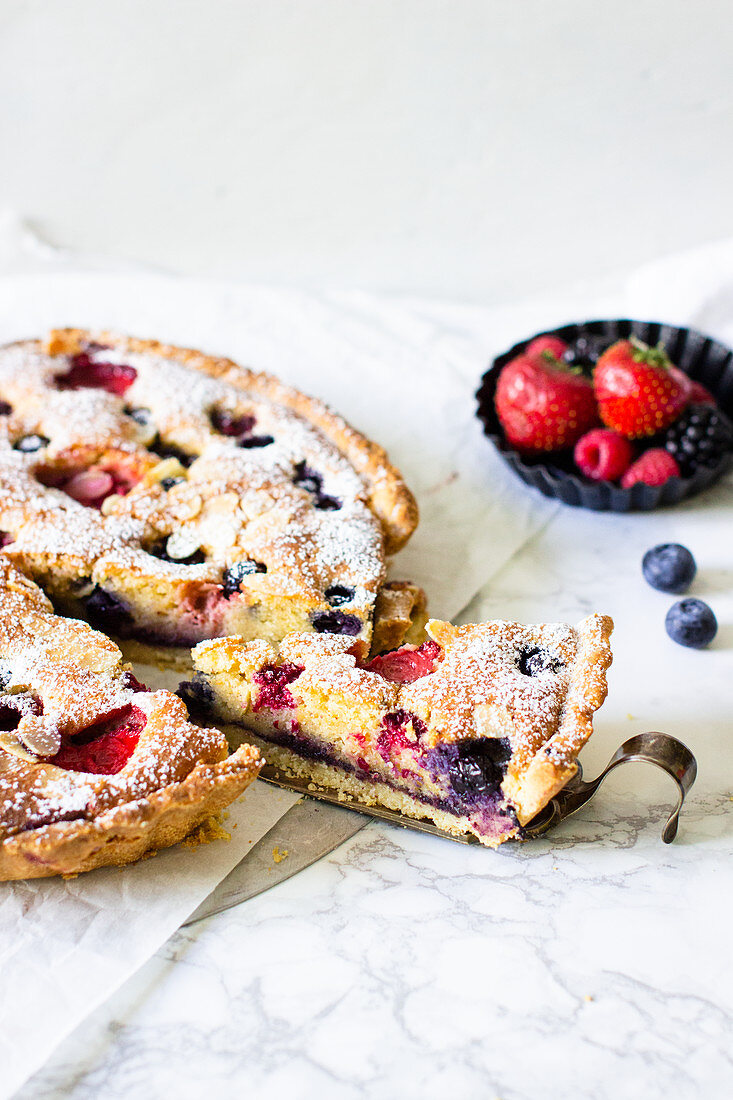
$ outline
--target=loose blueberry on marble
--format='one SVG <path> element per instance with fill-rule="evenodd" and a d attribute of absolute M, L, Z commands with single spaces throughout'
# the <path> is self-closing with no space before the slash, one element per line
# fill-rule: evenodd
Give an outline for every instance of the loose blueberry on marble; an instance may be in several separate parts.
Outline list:
<path fill-rule="evenodd" d="M 564 663 L 559 658 L 543 648 L 536 646 L 532 647 L 524 647 L 520 652 L 517 659 L 517 667 L 522 674 L 530 677 L 534 677 L 546 673 L 556 674 L 562 668 Z"/>
<path fill-rule="evenodd" d="M 86 615 L 91 625 L 103 630 L 108 630 L 122 637 L 128 633 L 133 625 L 133 615 L 121 600 L 103 588 L 96 586 L 85 602 Z"/>
<path fill-rule="evenodd" d="M 357 636 L 363 627 L 361 621 L 357 616 L 339 611 L 316 612 L 312 617 L 312 622 L 316 631 L 320 633 L 332 633 L 350 636 Z"/>
<path fill-rule="evenodd" d="M 341 585 L 334 585 L 326 589 L 325 594 L 326 601 L 333 607 L 338 607 L 353 601 L 355 594 L 355 588 Z"/>
<path fill-rule="evenodd" d="M 718 627 L 717 620 L 712 610 L 704 601 L 692 597 L 677 602 L 669 609 L 665 621 L 665 628 L 670 638 L 677 643 L 687 647 L 699 649 L 707 647 L 716 635 Z"/>
<path fill-rule="evenodd" d="M 47 446 L 50 441 L 47 437 L 37 434 L 30 434 L 20 438 L 14 445 L 14 449 L 23 453 L 33 453 Z"/>
<path fill-rule="evenodd" d="M 206 710 L 210 708 L 214 699 L 214 691 L 198 671 L 190 681 L 182 681 L 179 685 L 176 694 L 190 707 L 195 710 Z"/>
<path fill-rule="evenodd" d="M 13 410 L 11 405 L 7 401 L 0 400 L 0 416 L 6 416 L 11 414 Z"/>
<path fill-rule="evenodd" d="M 240 591 L 240 584 L 245 576 L 254 574 L 267 572 L 267 567 L 264 563 L 251 559 L 247 559 L 236 563 L 226 569 L 223 576 L 223 583 L 224 595 L 228 597 Z"/>
<path fill-rule="evenodd" d="M 687 591 L 696 575 L 696 562 L 690 551 L 682 545 L 672 543 L 657 545 L 646 552 L 642 561 L 642 570 L 645 580 L 654 588 L 660 591 L 677 594 Z"/>

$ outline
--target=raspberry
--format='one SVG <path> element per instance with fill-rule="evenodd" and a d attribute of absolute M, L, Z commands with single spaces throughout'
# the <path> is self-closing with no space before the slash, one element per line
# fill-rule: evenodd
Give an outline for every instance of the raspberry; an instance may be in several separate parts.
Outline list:
<path fill-rule="evenodd" d="M 652 448 L 641 455 L 628 469 L 621 479 L 621 487 L 628 488 L 639 482 L 655 487 L 662 485 L 671 478 L 680 476 L 680 468 L 674 458 L 664 448 Z"/>
<path fill-rule="evenodd" d="M 429 640 L 416 649 L 406 646 L 375 657 L 364 667 L 370 671 L 376 672 L 386 680 L 399 684 L 409 684 L 433 672 L 443 651 L 436 642 Z"/>
<path fill-rule="evenodd" d="M 628 440 L 613 430 L 598 428 L 586 433 L 576 444 L 574 451 L 574 460 L 581 472 L 587 477 L 593 480 L 617 480 L 630 466 L 633 456 L 632 446 Z"/>

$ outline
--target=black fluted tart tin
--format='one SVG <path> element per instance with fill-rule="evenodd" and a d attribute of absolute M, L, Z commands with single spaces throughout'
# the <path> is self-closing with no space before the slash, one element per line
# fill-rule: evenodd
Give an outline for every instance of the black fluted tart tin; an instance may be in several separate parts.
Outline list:
<path fill-rule="evenodd" d="M 661 323 L 626 319 L 612 319 L 573 323 L 532 335 L 498 356 L 483 376 L 477 394 L 477 413 L 485 433 L 509 467 L 527 484 L 537 489 L 547 497 L 557 499 L 568 505 L 599 511 L 648 511 L 661 506 L 674 505 L 707 489 L 733 466 L 733 453 L 722 454 L 720 463 L 710 468 L 701 467 L 689 478 L 676 477 L 655 488 L 639 482 L 626 490 L 609 481 L 592 481 L 579 473 L 572 462 L 572 451 L 535 457 L 521 454 L 506 440 L 495 409 L 494 397 L 500 372 L 507 363 L 523 352 L 537 335 L 554 335 L 571 345 L 581 337 L 602 338 L 608 346 L 617 340 L 635 336 L 652 347 L 662 342 L 672 363 L 711 392 L 726 415 L 733 416 L 733 351 L 725 345 L 693 329 Z"/>

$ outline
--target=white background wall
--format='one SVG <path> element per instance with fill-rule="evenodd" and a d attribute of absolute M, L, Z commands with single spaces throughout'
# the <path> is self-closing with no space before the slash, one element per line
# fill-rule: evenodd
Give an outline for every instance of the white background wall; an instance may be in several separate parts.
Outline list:
<path fill-rule="evenodd" d="M 234 275 L 260 281 L 367 287 L 494 301 L 610 270 L 733 231 L 733 7 L 726 0 L 281 0 L 0 0 L 0 202 L 25 212 L 54 242 L 142 260 L 192 273 Z"/>

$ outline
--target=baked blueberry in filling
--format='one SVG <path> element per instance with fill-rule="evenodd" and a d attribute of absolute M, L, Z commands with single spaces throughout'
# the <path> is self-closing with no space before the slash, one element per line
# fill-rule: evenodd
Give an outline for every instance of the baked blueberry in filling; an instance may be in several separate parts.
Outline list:
<path fill-rule="evenodd" d="M 293 482 L 301 488 L 310 493 L 317 494 L 321 492 L 323 478 L 321 474 L 311 469 L 304 460 L 295 464 Z"/>
<path fill-rule="evenodd" d="M 245 576 L 254 574 L 267 572 L 267 567 L 264 563 L 251 559 L 247 559 L 236 563 L 226 569 L 223 575 L 223 589 L 225 597 L 230 597 L 240 591 L 240 585 Z"/>
<path fill-rule="evenodd" d="M 313 615 L 311 620 L 315 630 L 319 633 L 332 633 L 353 636 L 358 635 L 363 627 L 361 621 L 357 616 L 336 610 L 318 612 Z"/>
<path fill-rule="evenodd" d="M 122 601 L 112 594 L 96 585 L 94 589 L 85 601 L 86 617 L 91 625 L 104 631 L 109 631 L 121 637 L 129 636 L 134 625 L 134 620 L 132 614 Z"/>
<path fill-rule="evenodd" d="M 47 446 L 50 441 L 47 437 L 37 434 L 29 434 L 16 441 L 14 445 L 14 449 L 23 453 L 33 453 Z"/>
<path fill-rule="evenodd" d="M 565 664 L 560 658 L 543 648 L 535 646 L 533 647 L 524 647 L 519 653 L 517 660 L 517 667 L 522 674 L 531 677 L 547 673 L 557 674 Z"/>
<path fill-rule="evenodd" d="M 151 412 L 148 408 L 142 407 L 134 407 L 126 406 L 123 411 L 128 416 L 141 425 L 148 425 L 151 421 Z"/>
<path fill-rule="evenodd" d="M 167 491 L 176 485 L 182 483 L 186 480 L 182 477 L 169 477 L 167 478 L 163 478 L 159 483 L 163 490 Z"/>
<path fill-rule="evenodd" d="M 0 691 L 2 691 L 12 682 L 12 668 L 6 661 L 0 661 Z"/>
<path fill-rule="evenodd" d="M 11 414 L 13 410 L 11 405 L 7 402 L 3 400 L 0 400 L 0 416 L 6 416 Z"/>
<path fill-rule="evenodd" d="M 261 435 L 247 435 L 239 439 L 238 444 L 241 448 L 252 449 L 264 448 L 274 443 L 274 438 L 272 435 L 265 434 Z"/>
<path fill-rule="evenodd" d="M 176 458 L 184 468 L 189 468 L 198 456 L 184 451 L 175 444 L 165 442 L 158 437 L 153 442 L 148 445 L 148 449 L 162 458 Z"/>
<path fill-rule="evenodd" d="M 191 681 L 181 681 L 176 693 L 190 709 L 205 711 L 210 708 L 214 698 L 214 692 L 201 673 L 195 672 Z"/>
<path fill-rule="evenodd" d="M 355 594 L 354 588 L 341 585 L 334 585 L 326 589 L 325 594 L 326 601 L 333 607 L 338 607 L 353 601 Z"/>
<path fill-rule="evenodd" d="M 323 475 L 309 467 L 305 461 L 295 463 L 293 481 L 295 485 L 314 495 L 314 505 L 317 509 L 326 511 L 339 510 L 343 503 L 336 498 L 322 491 L 323 481 Z"/>
<path fill-rule="evenodd" d="M 206 555 L 199 547 L 189 554 L 181 557 L 175 557 L 170 554 L 167 539 L 154 544 L 147 549 L 147 552 L 160 560 L 175 564 L 184 565 L 194 565 L 201 564 L 206 561 Z"/>
<path fill-rule="evenodd" d="M 4 547 L 13 543 L 14 539 L 12 535 L 8 532 L 4 531 L 0 531 L 0 550 Z"/>
<path fill-rule="evenodd" d="M 500 795 L 500 789 L 511 753 L 511 747 L 508 739 L 484 738 L 470 743 L 445 746 L 435 751 L 434 761 L 438 771 L 447 772 L 453 792 L 464 805 L 477 805 L 490 799 L 497 799 Z"/>
<path fill-rule="evenodd" d="M 0 730 L 5 731 L 15 730 L 20 723 L 21 719 L 27 715 L 39 715 L 43 713 L 43 704 L 41 699 L 32 692 L 18 692 L 20 693 L 7 695 L 0 697 Z"/>

